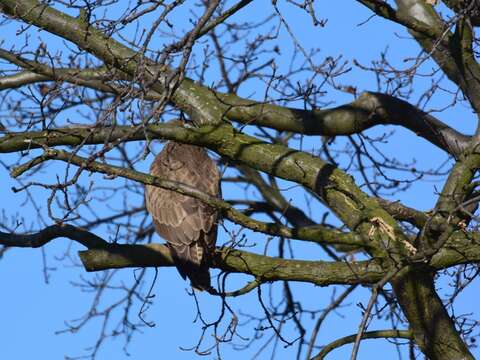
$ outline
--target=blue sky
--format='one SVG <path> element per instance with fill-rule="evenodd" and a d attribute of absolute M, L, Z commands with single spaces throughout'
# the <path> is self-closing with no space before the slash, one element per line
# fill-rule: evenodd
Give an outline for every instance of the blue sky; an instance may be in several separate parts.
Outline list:
<path fill-rule="evenodd" d="M 94 321 L 77 333 L 55 334 L 65 328 L 64 322 L 81 317 L 90 307 L 93 296 L 72 285 L 81 278 L 92 279 L 103 274 L 87 274 L 78 265 L 78 259 L 61 259 L 69 243 L 66 239 L 58 239 L 44 248 L 49 277 L 48 285 L 43 274 L 44 257 L 40 249 L 12 249 L 0 260 L 0 281 L 2 288 L 0 319 L 0 358 L 21 360 L 35 357 L 55 359 L 84 354 L 84 349 L 93 344 L 99 331 L 99 322 Z M 369 19 L 371 13 L 354 1 L 316 2 L 317 17 L 328 18 L 327 26 L 314 28 L 309 17 L 279 0 L 279 5 L 292 30 L 304 48 L 320 48 L 319 58 L 342 55 L 350 64 L 355 59 L 366 66 L 382 52 L 387 51 L 393 63 L 401 67 L 408 66 L 402 59 L 418 55 L 419 49 L 402 28 L 377 18 Z M 194 299 L 187 294 L 188 284 L 182 281 L 174 269 L 160 269 L 153 291 L 155 296 L 145 318 L 157 325 L 152 328 L 144 328 L 141 334 L 136 334 L 128 348 L 130 358 L 123 350 L 124 338 L 108 340 L 98 353 L 98 359 L 149 359 L 158 358 L 193 359 L 192 353 L 179 350 L 194 346 L 201 332 L 201 325 L 193 323 L 196 313 Z M 361 310 L 356 303 L 367 304 L 369 293 L 364 289 L 358 288 L 345 304 L 352 304 L 331 315 L 324 325 L 318 339 L 318 344 L 326 344 L 338 337 L 355 333 L 361 318 Z M 408 160 L 415 158 L 419 167 L 430 167 L 432 163 L 443 162 L 447 157 L 431 145 L 406 130 L 396 129 L 396 134 L 383 149 L 387 152 L 395 152 L 400 159 Z M 7 216 L 21 215 L 27 225 L 37 229 L 41 225 L 31 207 L 24 204 L 25 194 L 13 194 L 10 187 L 18 186 L 3 167 L 0 172 L 2 208 Z M 429 178 L 395 197 L 419 209 L 429 209 L 435 202 L 434 187 L 441 187 L 442 179 Z M 306 284 L 292 284 L 293 289 L 303 298 L 306 309 L 321 309 L 330 303 L 334 288 L 321 288 Z M 459 104 L 438 115 L 441 119 L 462 132 L 471 133 L 475 127 L 474 116 L 463 103 Z M 358 359 L 369 359 L 381 353 L 383 358 L 393 358 L 397 352 L 395 346 L 384 340 L 362 341 Z M 352 64 L 352 70 L 341 78 L 342 84 L 355 86 L 360 90 L 379 90 L 373 74 L 362 72 Z M 242 297 L 230 300 L 229 304 L 239 313 L 262 314 L 255 292 Z M 199 294 L 201 310 L 208 319 L 214 320 L 219 314 L 219 300 L 205 294 Z M 459 298 L 457 314 L 475 312 L 474 293 L 479 291 L 475 283 Z M 236 16 L 237 21 L 263 16 L 270 3 L 256 1 Z M 287 33 L 283 29 L 280 33 L 281 55 L 276 60 L 281 69 L 288 67 L 288 59 L 293 49 Z M 222 349 L 222 355 L 228 359 L 253 358 L 263 341 L 244 352 L 235 351 L 228 343 Z M 320 252 L 309 244 L 295 244 L 295 253 L 299 258 L 310 259 L 319 258 Z M 265 89 L 261 83 L 250 83 L 240 90 L 240 95 L 261 99 Z M 332 90 L 326 97 L 333 105 L 353 101 L 352 95 Z M 31 30 L 33 42 L 40 36 L 48 41 L 49 49 L 63 48 L 64 44 L 57 38 Z M 126 269 L 115 274 L 115 284 L 130 284 L 134 283 L 134 270 Z M 297 348 L 284 349 L 279 345 L 275 359 L 291 359 Z M 53 174 L 61 169 L 53 165 L 35 178 L 54 182 Z M 344 346 L 331 355 L 330 359 L 343 359 L 349 356 L 352 347 Z M 13 26 L 5 26 L 3 33 L 5 44 L 10 45 L 15 39 Z M 440 107 L 450 99 L 440 93 L 425 109 Z M 188 28 L 188 20 L 179 12 L 173 22 L 180 28 Z M 223 190 L 225 198 L 235 198 L 239 189 L 233 186 L 225 186 Z M 245 231 L 251 242 L 263 244 L 267 237 Z M 304 200 L 294 188 L 286 194 L 301 206 Z M 415 95 L 430 86 L 429 78 L 416 83 Z M 284 337 L 294 339 L 296 335 L 288 323 L 283 330 Z M 317 147 L 318 138 L 304 139 L 303 147 Z M 132 207 L 141 203 L 141 195 L 136 195 L 127 199 Z M 369 330 L 388 328 L 388 323 L 373 322 Z M 137 169 L 146 171 L 151 160 L 150 156 L 142 163 L 137 163 Z M 111 203 L 97 204 L 102 208 L 115 207 L 123 199 L 114 199 Z M 238 330 L 244 337 L 252 337 L 252 330 L 247 326 Z M 312 211 L 315 219 L 320 219 L 323 209 L 318 204 Z M 245 283 L 246 277 L 236 276 L 231 288 Z M 369 129 L 368 135 L 380 134 L 392 128 Z M 44 201 L 49 194 L 36 189 L 33 194 Z M 149 268 L 145 288 L 149 287 L 155 272 Z M 216 81 L 215 66 L 208 73 L 208 81 Z M 12 164 L 17 157 L 2 155 L 2 160 Z M 105 304 L 115 301 L 117 296 L 114 292 L 105 299 Z M 448 293 L 447 278 L 437 283 Z M 271 350 L 259 354 L 258 359 L 270 358 Z M 227 235 L 222 232 L 218 243 L 224 242 Z M 141 301 L 134 305 L 135 312 L 140 311 Z M 422 70 L 427 71 L 434 65 L 427 63 Z M 96 233 L 106 237 L 104 227 Z M 305 317 L 305 324 L 311 327 L 312 321 Z M 200 46 L 196 51 L 196 56 L 202 55 Z M 280 295 L 280 289 L 277 285 L 273 291 Z M 108 181 L 96 176 L 93 181 Z M 444 81 L 444 86 L 453 88 L 452 84 Z M 86 183 L 91 180 L 85 175 L 82 179 Z M 265 332 L 264 340 L 273 334 Z M 206 359 L 216 358 L 212 352 Z M 118 314 L 111 321 L 118 322 Z M 82 249 L 74 244 L 73 250 Z M 264 296 L 269 292 L 264 286 Z M 407 347 L 402 347 L 404 355 Z"/>

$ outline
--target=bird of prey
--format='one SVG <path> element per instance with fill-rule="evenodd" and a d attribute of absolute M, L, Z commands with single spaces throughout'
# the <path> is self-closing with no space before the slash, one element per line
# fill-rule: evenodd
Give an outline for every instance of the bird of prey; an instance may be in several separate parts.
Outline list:
<path fill-rule="evenodd" d="M 184 279 L 188 277 L 193 287 L 200 290 L 211 290 L 209 264 L 215 249 L 217 230 L 218 211 L 200 200 L 177 192 L 147 185 L 145 192 L 147 210 L 152 217 L 157 233 L 167 241 L 173 259 L 180 274 Z M 168 180 L 183 183 L 214 197 L 220 197 L 220 173 L 215 163 L 201 147 L 169 141 L 155 158 L 150 170 L 151 174 Z"/>

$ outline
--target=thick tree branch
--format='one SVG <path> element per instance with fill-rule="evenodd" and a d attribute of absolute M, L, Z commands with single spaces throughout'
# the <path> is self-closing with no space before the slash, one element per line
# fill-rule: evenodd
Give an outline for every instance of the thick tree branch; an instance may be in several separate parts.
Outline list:
<path fill-rule="evenodd" d="M 437 213 L 446 219 L 444 226 L 444 234 L 449 226 L 458 226 L 462 223 L 467 224 L 470 220 L 470 213 L 463 211 L 464 205 L 471 194 L 473 190 L 471 184 L 480 166 L 480 155 L 474 151 L 464 154 L 455 164 L 450 172 L 441 192 L 434 209 L 434 213 Z M 435 238 L 429 245 L 432 247 L 437 247 L 442 246 L 440 238 Z M 424 232 L 427 237 L 431 228 L 427 227 Z M 427 245 L 425 241 L 422 240 L 425 246 Z M 473 206 L 477 207 L 474 202 Z M 443 237 L 444 241 L 447 238 Z"/>
<path fill-rule="evenodd" d="M 444 306 L 435 289 L 433 278 L 433 271 L 427 267 L 419 266 L 395 278 L 391 283 L 399 303 L 409 322 L 412 333 L 415 341 L 422 351 L 428 358 L 433 360 L 454 359 L 475 359 L 472 355 L 458 332 L 453 321 Z"/>
<path fill-rule="evenodd" d="M 476 61 L 472 51 L 472 34 L 471 25 L 460 18 L 456 25 L 456 29 L 455 34 L 451 34 L 447 26 L 432 7 L 423 0 L 396 0 L 398 11 L 404 17 L 423 22 L 437 32 L 443 32 L 443 35 L 434 38 L 426 37 L 423 33 L 412 30 L 408 30 L 427 53 L 431 55 L 434 60 L 448 77 L 461 88 L 464 94 L 469 100 L 473 108 L 477 113 L 480 112 L 480 67 Z"/>
<path fill-rule="evenodd" d="M 382 277 L 383 271 L 379 266 L 371 262 L 348 262 L 350 263 L 315 261 L 295 260 L 275 258 L 232 249 L 218 250 L 214 257 L 212 267 L 221 269 L 226 272 L 243 273 L 254 276 L 264 282 L 282 280 L 307 282 L 317 285 L 340 284 L 369 284 Z M 85 268 L 89 271 L 98 271 L 113 268 L 165 266 L 172 266 L 173 262 L 167 246 L 159 244 L 149 244 L 147 245 L 118 245 L 105 249 L 96 249 L 80 252 L 80 256 Z"/>
<path fill-rule="evenodd" d="M 281 280 L 309 282 L 318 285 L 341 284 L 367 284 L 377 281 L 382 277 L 383 271 L 376 263 L 368 261 L 352 262 L 335 262 L 292 260 L 270 257 L 232 249 L 218 249 L 212 261 L 212 266 L 227 272 L 243 273 L 252 275 L 264 282 Z M 130 245 L 112 244 L 85 230 L 69 225 L 53 225 L 37 233 L 19 235 L 17 234 L 0 233 L 0 244 L 5 246 L 18 247 L 41 247 L 56 238 L 65 237 L 78 242 L 87 247 L 89 251 L 81 251 L 79 255 L 87 271 L 97 271 L 115 268 L 142 267 L 154 267 L 175 266 L 168 247 L 160 244 Z"/>
<path fill-rule="evenodd" d="M 418 19 L 409 15 L 407 12 L 397 11 L 386 2 L 382 0 L 356 0 L 371 10 L 377 15 L 402 25 L 409 29 L 429 38 L 434 41 L 442 38 L 444 35 L 441 27 L 435 26 L 429 26 L 432 25 L 421 20 L 422 18 Z M 406 2 L 412 3 L 412 1 L 407 0 Z"/>
<path fill-rule="evenodd" d="M 461 134 L 430 115 L 423 112 L 407 102 L 385 94 L 367 92 L 363 94 L 354 102 L 331 109 L 307 111 L 291 109 L 273 105 L 263 105 L 249 100 L 250 106 L 232 107 L 232 119 L 244 123 L 250 122 L 260 126 L 266 126 L 281 131 L 288 131 L 302 133 L 310 135 L 322 135 L 333 136 L 359 133 L 373 126 L 393 124 L 407 128 L 449 153 L 456 156 L 463 152 L 472 137 Z M 9 140 L 14 142 L 13 133 L 7 138 L 0 139 L 0 152 L 5 152 L 22 150 L 22 148 L 14 147 L 10 150 L 5 142 Z M 128 127 L 119 127 L 111 134 L 112 139 L 116 137 L 117 131 L 132 129 Z M 131 136 L 129 140 L 141 140 L 145 138 L 140 131 L 136 136 Z M 93 138 L 99 139 L 95 143 L 101 142 L 101 133 Z M 33 132 L 23 134 L 34 136 Z M 75 130 L 65 130 L 67 134 Z M 102 134 L 110 133 L 109 129 Z M 27 148 L 26 144 L 23 149 Z"/>
<path fill-rule="evenodd" d="M 476 59 L 477 53 L 474 49 L 475 35 L 472 25 L 465 17 L 461 17 L 457 22 L 455 32 L 451 42 L 451 53 L 461 76 L 458 83 L 466 97 L 468 98 L 472 107 L 477 114 L 480 113 L 480 66 Z M 480 128 L 477 126 L 477 134 L 479 134 Z"/>
<path fill-rule="evenodd" d="M 429 219 L 429 215 L 423 212 L 406 206 L 397 201 L 389 201 L 381 198 L 377 198 L 377 200 L 382 207 L 391 215 L 397 220 L 406 222 L 410 223 L 420 229 L 423 228 Z"/>
<path fill-rule="evenodd" d="M 230 120 L 246 124 L 263 126 L 282 131 L 287 131 L 311 135 L 339 136 L 359 133 L 375 126 L 382 125 L 396 125 L 406 128 L 452 155 L 457 156 L 465 149 L 471 138 L 458 132 L 434 117 L 418 109 L 407 102 L 385 94 L 369 92 L 365 92 L 354 102 L 330 109 L 318 110 L 302 110 L 261 103 L 243 99 L 235 95 L 229 94 L 215 93 L 221 101 L 225 114 Z M 129 89 L 123 89 L 114 84 L 110 84 L 96 79 L 107 76 L 108 70 L 94 69 L 77 70 L 71 69 L 52 69 L 40 64 L 34 66 L 32 61 L 22 60 L 28 69 L 35 68 L 37 73 L 24 72 L 0 79 L 0 88 L 13 88 L 32 83 L 47 80 L 64 81 L 98 90 L 116 94 L 125 93 Z M 145 95 L 145 99 L 156 101 L 162 100 L 162 96 L 156 92 L 150 91 Z"/>
<path fill-rule="evenodd" d="M 444 269 L 456 265 L 472 263 L 480 263 L 480 234 L 477 232 L 467 232 L 460 230 L 453 233 L 448 242 L 432 256 L 429 264 L 436 269 Z"/>
<path fill-rule="evenodd" d="M 0 245 L 7 247 L 38 248 L 45 245 L 54 239 L 63 237 L 68 238 L 81 244 L 90 250 L 81 254 L 87 270 L 96 271 L 112 268 L 152 266 L 172 266 L 173 264 L 170 254 L 166 246 L 158 244 L 138 245 L 129 245 L 111 244 L 94 234 L 81 228 L 66 224 L 50 226 L 36 233 L 18 234 L 0 232 Z M 480 261 L 480 241 L 477 234 L 474 238 L 470 238 L 463 232 L 457 232 L 448 244 L 432 258 L 430 264 L 434 269 L 439 270 L 460 264 Z M 256 261 L 265 258 L 262 256 L 231 249 L 219 250 L 215 259 L 217 265 L 225 271 L 248 272 L 248 265 L 240 264 L 238 258 L 246 254 L 244 258 Z M 349 275 L 344 278 L 355 283 L 350 277 L 352 271 L 358 274 L 365 274 L 364 270 L 370 271 L 368 276 L 361 275 L 360 279 L 369 283 L 374 283 L 382 278 L 382 270 L 373 262 L 355 262 Z M 223 258 L 236 253 L 237 259 L 228 261 Z M 350 267 L 351 263 L 338 262 L 339 268 Z M 304 265 L 318 262 L 304 262 L 300 260 L 299 264 Z M 288 260 L 288 264 L 293 264 L 293 260 Z M 328 262 L 319 262 L 324 264 L 335 264 Z"/>
<path fill-rule="evenodd" d="M 465 148 L 470 140 L 469 136 L 463 135 L 434 117 L 418 109 L 407 102 L 385 94 L 369 92 L 365 92 L 354 102 L 330 109 L 320 110 L 302 110 L 261 103 L 244 99 L 232 94 L 215 93 L 209 89 L 201 88 L 215 95 L 220 100 L 226 116 L 232 120 L 242 123 L 268 127 L 281 131 L 288 131 L 312 135 L 338 136 L 359 133 L 371 127 L 381 125 L 397 125 L 408 129 L 452 155 L 459 155 Z M 129 89 L 123 89 L 114 84 L 109 84 L 104 81 L 110 76 L 112 71 L 104 68 L 94 69 L 54 69 L 39 63 L 27 60 L 0 49 L 0 56 L 28 70 L 35 71 L 37 75 L 27 72 L 0 79 L 0 87 L 15 87 L 48 79 L 56 81 L 64 81 L 102 91 L 114 93 L 125 93 Z M 145 99 L 157 101 L 162 100 L 162 94 L 151 91 L 146 94 Z M 125 74 L 117 71 L 119 78 L 125 78 Z"/>

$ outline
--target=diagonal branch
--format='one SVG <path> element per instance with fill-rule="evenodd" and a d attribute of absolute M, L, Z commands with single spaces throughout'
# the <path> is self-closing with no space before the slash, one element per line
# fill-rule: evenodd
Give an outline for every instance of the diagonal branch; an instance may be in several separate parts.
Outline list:
<path fill-rule="evenodd" d="M 443 21 L 429 2 L 424 0 L 396 0 L 398 9 L 396 10 L 385 2 L 378 0 L 357 0 L 379 16 L 405 26 L 427 54 L 431 55 L 432 57 L 448 78 L 460 87 L 474 109 L 478 113 L 480 109 L 480 67 L 476 60 L 472 46 L 473 42 L 473 32 L 470 20 L 466 21 L 467 13 L 459 11 L 454 19 L 448 24 Z M 456 0 L 446 4 L 460 11 Z M 456 20 L 456 29 L 454 35 L 449 29 Z"/>
<path fill-rule="evenodd" d="M 109 165 L 68 153 L 62 150 L 55 150 L 47 149 L 44 154 L 31 160 L 28 162 L 13 169 L 11 173 L 13 177 L 17 177 L 43 162 L 50 160 L 58 160 L 72 164 L 84 169 L 113 176 L 118 176 L 145 184 L 157 186 L 166 189 L 178 192 L 185 195 L 194 197 L 218 209 L 223 216 L 234 222 L 252 230 L 276 236 L 281 236 L 294 239 L 300 239 L 323 244 L 339 244 L 348 245 L 356 247 L 369 246 L 362 241 L 360 237 L 353 233 L 344 233 L 338 230 L 330 229 L 320 225 L 292 228 L 275 223 L 268 223 L 256 220 L 235 209 L 232 205 L 227 202 L 202 192 L 195 188 L 178 182 L 166 180 L 147 174 L 125 168 Z"/>
<path fill-rule="evenodd" d="M 473 360 L 474 358 L 457 329 L 455 324 L 435 289 L 433 269 L 420 264 L 410 268 L 410 270 L 393 279 L 390 283 L 396 296 L 397 300 L 409 322 L 410 328 L 415 341 L 427 358 L 434 360 L 447 359 L 464 359 Z"/>
<path fill-rule="evenodd" d="M 444 36 L 442 28 L 438 26 L 431 26 L 431 23 L 427 23 L 409 15 L 408 13 L 396 10 L 386 2 L 382 0 L 356 0 L 360 3 L 372 10 L 376 15 L 400 24 L 406 27 L 410 30 L 429 38 L 434 41 Z M 448 36 L 443 40 L 448 43 Z M 425 3 L 427 1 L 421 0 Z"/>
<path fill-rule="evenodd" d="M 423 228 L 429 219 L 429 215 L 426 213 L 409 207 L 402 204 L 398 201 L 389 201 L 381 198 L 377 198 L 377 200 L 382 207 L 391 215 L 397 220 L 407 222 L 411 224 L 420 229 Z"/>
<path fill-rule="evenodd" d="M 205 25 L 197 35 L 198 38 L 206 34 L 220 24 L 225 22 L 229 18 L 246 6 L 250 4 L 254 0 L 242 0 L 237 3 L 225 11 L 219 16 L 205 24 Z"/>

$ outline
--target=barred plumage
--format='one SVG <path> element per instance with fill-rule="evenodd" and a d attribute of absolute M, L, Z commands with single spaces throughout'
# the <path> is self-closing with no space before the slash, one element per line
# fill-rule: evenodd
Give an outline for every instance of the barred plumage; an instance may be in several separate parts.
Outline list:
<path fill-rule="evenodd" d="M 215 209 L 195 198 L 183 195 L 173 191 L 147 185 L 145 193 L 147 210 L 153 219 L 157 233 L 167 241 L 178 271 L 184 279 L 188 277 L 195 288 L 202 290 L 211 289 L 209 269 L 210 258 L 214 251 L 216 242 L 218 213 Z M 151 174 L 166 179 L 186 184 L 215 197 L 220 196 L 220 173 L 215 163 L 201 147 L 173 142 L 168 142 L 163 149 L 155 158 L 151 168 Z"/>

